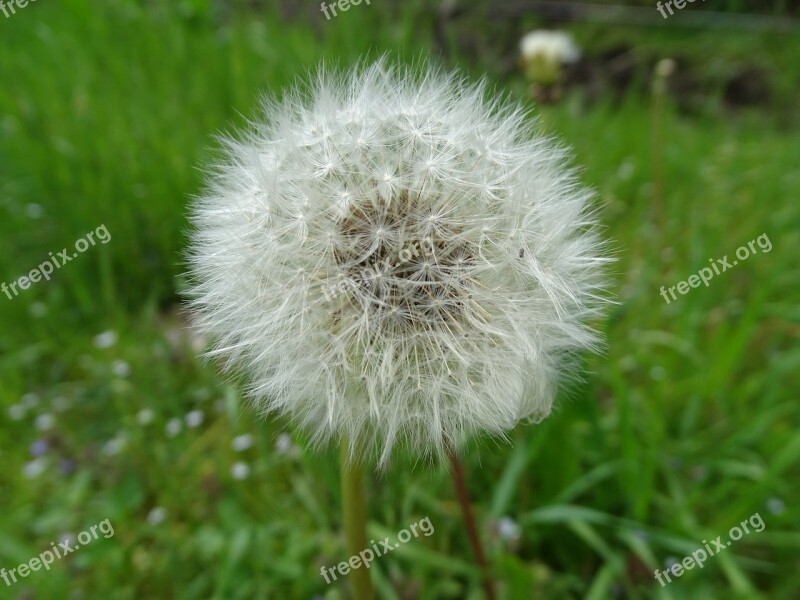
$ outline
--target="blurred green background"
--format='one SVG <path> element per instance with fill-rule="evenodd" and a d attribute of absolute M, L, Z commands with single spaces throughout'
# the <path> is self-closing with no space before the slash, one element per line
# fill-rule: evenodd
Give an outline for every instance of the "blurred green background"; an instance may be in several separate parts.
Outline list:
<path fill-rule="evenodd" d="M 197 357 L 205 342 L 188 331 L 180 303 L 188 204 L 202 186 L 202 168 L 215 153 L 215 133 L 234 131 L 256 115 L 261 92 L 277 93 L 321 61 L 346 65 L 385 53 L 400 63 L 429 55 L 533 106 L 541 129 L 571 145 L 584 182 L 597 189 L 601 220 L 619 260 L 613 267 L 614 308 L 599 326 L 609 338 L 604 356 L 586 358 L 584 381 L 565 389 L 555 414 L 539 426 L 518 426 L 509 445 L 478 439 L 465 453 L 470 489 L 502 598 L 792 599 L 800 597 L 800 349 L 800 203 L 800 33 L 786 17 L 800 11 L 790 2 L 696 2 L 664 21 L 651 2 L 632 2 L 634 12 L 570 11 L 535 2 L 439 2 L 372 0 L 326 21 L 317 2 L 38 0 L 0 22 L 0 282 L 10 283 L 102 224 L 110 238 L 12 299 L 0 294 L 0 565 L 8 570 L 108 518 L 115 532 L 9 587 L 0 579 L 0 599 L 159 599 L 346 598 L 349 592 L 340 582 L 327 586 L 318 571 L 344 559 L 336 456 L 308 454 L 303 440 L 282 421 L 258 419 L 239 395 L 240 386 Z M 436 465 L 416 464 L 401 456 L 387 473 L 368 475 L 369 535 L 382 539 L 428 515 L 436 530 L 375 561 L 370 569 L 381 598 L 397 600 L 482 598 L 448 473 Z M 552 99 L 536 103 L 517 63 L 519 38 L 540 27 L 568 30 L 583 52 Z M 652 575 L 758 512 L 766 525 L 663 588 Z M 773 245 L 668 305 L 658 293 L 766 232 Z M 654 67 L 665 57 L 675 60 L 672 74 L 654 87 Z M 724 12 L 698 25 L 697 17 Z"/>

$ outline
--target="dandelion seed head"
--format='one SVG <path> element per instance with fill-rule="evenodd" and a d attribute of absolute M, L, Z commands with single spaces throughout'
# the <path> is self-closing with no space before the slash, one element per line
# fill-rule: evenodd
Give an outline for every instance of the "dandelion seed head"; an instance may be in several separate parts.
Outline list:
<path fill-rule="evenodd" d="M 603 307 L 602 251 L 588 204 L 592 193 L 578 184 L 565 162 L 565 151 L 550 139 L 541 137 L 524 109 L 456 76 L 433 69 L 418 74 L 379 62 L 344 73 L 321 73 L 305 95 L 296 91 L 265 103 L 265 119 L 239 138 L 226 140 L 227 157 L 213 170 L 205 194 L 195 203 L 189 260 L 193 281 L 191 296 L 198 329 L 214 341 L 209 356 L 224 358 L 226 367 L 243 369 L 250 376 L 248 394 L 261 412 L 289 415 L 318 445 L 348 437 L 352 449 L 373 450 L 382 465 L 399 443 L 418 456 L 434 456 L 476 432 L 501 435 L 523 418 L 538 422 L 549 414 L 559 379 L 570 374 L 570 358 L 577 349 L 594 348 L 598 339 L 586 324 Z"/>

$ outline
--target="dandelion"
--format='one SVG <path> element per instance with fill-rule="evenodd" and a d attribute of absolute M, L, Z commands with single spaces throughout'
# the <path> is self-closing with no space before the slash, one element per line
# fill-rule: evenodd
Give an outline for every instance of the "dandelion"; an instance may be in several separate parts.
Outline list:
<path fill-rule="evenodd" d="M 525 109 L 457 76 L 432 69 L 419 74 L 380 62 L 344 73 L 320 73 L 305 95 L 297 90 L 264 104 L 265 118 L 239 139 L 226 139 L 227 152 L 192 211 L 193 231 L 188 258 L 193 282 L 190 290 L 197 328 L 211 340 L 209 356 L 225 358 L 226 369 L 241 369 L 249 376 L 248 395 L 260 412 L 289 416 L 317 446 L 339 440 L 343 451 L 342 490 L 348 548 L 355 553 L 365 546 L 359 463 L 372 460 L 384 467 L 398 446 L 419 458 L 449 456 L 466 521 L 472 522 L 463 474 L 453 449 L 475 433 L 502 436 L 522 419 L 538 422 L 550 414 L 556 390 L 576 351 L 595 348 L 598 339 L 587 324 L 604 306 L 601 267 L 605 262 L 589 203 L 592 195 L 565 165 L 566 150 L 538 134 Z M 356 599 L 369 597 L 370 579 L 363 568 L 352 576 Z M 479 564 L 484 564 L 478 544 L 473 543 Z"/>
<path fill-rule="evenodd" d="M 562 79 L 562 66 L 578 61 L 580 57 L 580 51 L 569 34 L 559 31 L 535 30 L 525 35 L 520 42 L 520 58 L 526 77 L 534 83 L 545 85 L 553 85 Z"/>
<path fill-rule="evenodd" d="M 563 164 L 565 151 L 546 138 L 537 137 L 524 110 L 497 99 L 486 99 L 485 84 L 470 85 L 457 77 L 431 70 L 419 78 L 381 62 L 343 76 L 322 75 L 305 103 L 292 94 L 284 103 L 268 102 L 265 111 L 270 117 L 239 141 L 227 140 L 229 155 L 194 208 L 190 263 L 194 278 L 193 303 L 199 328 L 216 340 L 211 355 L 225 357 L 229 368 L 240 366 L 250 374 L 249 394 L 261 411 L 288 415 L 307 430 L 315 443 L 348 438 L 351 450 L 376 448 L 384 465 L 398 443 L 419 456 L 438 455 L 477 431 L 501 435 L 523 418 L 538 422 L 549 415 L 560 375 L 573 351 L 594 346 L 596 338 L 584 324 L 601 306 L 599 266 L 604 262 L 587 205 L 591 195 Z M 324 292 L 342 278 L 357 282 L 329 301 Z M 364 269 L 376 275 L 359 278 Z"/>

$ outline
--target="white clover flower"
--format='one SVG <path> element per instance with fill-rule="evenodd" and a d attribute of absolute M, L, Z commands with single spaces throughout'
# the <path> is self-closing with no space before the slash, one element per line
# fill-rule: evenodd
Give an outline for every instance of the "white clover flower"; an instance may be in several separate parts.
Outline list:
<path fill-rule="evenodd" d="M 43 413 L 37 417 L 35 421 L 35 426 L 37 430 L 42 431 L 47 431 L 51 429 L 55 426 L 56 420 L 52 413 Z"/>
<path fill-rule="evenodd" d="M 170 418 L 165 427 L 165 432 L 169 438 L 175 437 L 180 434 L 183 428 L 183 424 L 181 420 L 177 418 Z"/>
<path fill-rule="evenodd" d="M 274 447 L 276 454 L 295 458 L 300 456 L 299 448 L 293 443 L 291 436 L 287 433 L 283 432 L 278 435 L 274 443 Z"/>
<path fill-rule="evenodd" d="M 155 415 L 154 411 L 149 408 L 144 408 L 139 411 L 136 416 L 136 420 L 138 424 L 144 426 L 148 425 L 154 421 Z"/>
<path fill-rule="evenodd" d="M 23 404 L 13 404 L 8 409 L 8 414 L 10 419 L 14 421 L 19 421 L 25 418 L 27 410 Z"/>
<path fill-rule="evenodd" d="M 232 465 L 231 470 L 231 474 L 234 479 L 239 480 L 243 480 L 248 478 L 251 470 L 249 465 L 244 462 L 237 462 Z"/>
<path fill-rule="evenodd" d="M 518 540 L 521 536 L 521 528 L 512 518 L 505 516 L 499 519 L 497 523 L 497 531 L 500 538 L 507 541 L 513 541 Z"/>
<path fill-rule="evenodd" d="M 46 471 L 47 467 L 47 462 L 45 458 L 39 457 L 25 464 L 23 468 L 23 474 L 26 479 L 36 479 Z"/>
<path fill-rule="evenodd" d="M 286 414 L 307 430 L 316 444 L 346 438 L 354 448 L 380 450 L 383 465 L 398 441 L 420 456 L 433 455 L 477 432 L 501 435 L 523 418 L 539 421 L 549 414 L 560 375 L 574 350 L 593 347 L 597 339 L 585 324 L 602 305 L 600 266 L 604 261 L 587 204 L 592 196 L 563 164 L 565 150 L 535 134 L 533 124 L 523 108 L 487 94 L 486 84 L 471 85 L 459 77 L 432 70 L 419 75 L 380 63 L 344 74 L 322 74 L 311 87 L 307 100 L 298 91 L 265 103 L 265 119 L 239 140 L 227 139 L 227 155 L 193 210 L 194 229 L 189 257 L 194 283 L 192 294 L 197 326 L 216 342 L 210 356 L 225 356 L 227 368 L 242 367 L 250 376 L 249 394 L 262 412 Z"/>
<path fill-rule="evenodd" d="M 118 455 L 127 445 L 127 437 L 125 433 L 119 432 L 115 437 L 106 441 L 101 450 L 104 455 L 110 457 Z"/>
<path fill-rule="evenodd" d="M 118 336 L 116 332 L 112 330 L 108 330 L 96 335 L 93 339 L 93 343 L 96 348 L 101 349 L 106 349 L 111 347 L 115 345 L 118 340 Z"/>
<path fill-rule="evenodd" d="M 112 371 L 114 375 L 120 378 L 127 378 L 130 374 L 131 371 L 130 366 L 126 361 L 121 360 L 117 360 L 112 363 Z"/>
<path fill-rule="evenodd" d="M 188 428 L 195 428 L 201 425 L 205 418 L 203 411 L 196 409 L 191 411 L 185 415 L 185 422 Z"/>
<path fill-rule="evenodd" d="M 241 452 L 246 450 L 252 447 L 254 443 L 254 437 L 250 434 L 242 434 L 232 439 L 231 444 L 232 449 L 237 452 Z"/>
<path fill-rule="evenodd" d="M 39 396 L 34 393 L 26 393 L 21 397 L 20 402 L 26 409 L 31 409 L 35 407 L 39 404 L 40 400 Z"/>
<path fill-rule="evenodd" d="M 147 517 L 147 521 L 151 526 L 155 526 L 159 525 L 165 521 L 167 516 L 167 512 L 165 508 L 158 506 L 150 510 Z"/>
<path fill-rule="evenodd" d="M 524 35 L 520 42 L 520 56 L 527 77 L 535 82 L 546 84 L 554 83 L 560 79 L 562 66 L 568 64 L 576 62 L 580 57 L 580 51 L 570 35 L 561 31 L 536 30 Z"/>

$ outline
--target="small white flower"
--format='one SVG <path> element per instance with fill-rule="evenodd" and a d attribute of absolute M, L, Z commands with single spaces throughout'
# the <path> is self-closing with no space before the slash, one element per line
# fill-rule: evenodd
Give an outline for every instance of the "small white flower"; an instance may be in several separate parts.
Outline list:
<path fill-rule="evenodd" d="M 277 412 L 295 420 L 317 444 L 348 438 L 351 450 L 378 451 L 383 465 L 396 445 L 405 444 L 415 456 L 437 454 L 478 431 L 501 436 L 523 418 L 538 422 L 549 414 L 559 379 L 571 369 L 574 351 L 595 346 L 596 336 L 586 324 L 604 306 L 601 267 L 606 261 L 595 233 L 589 192 L 564 165 L 565 150 L 540 135 L 523 107 L 486 95 L 486 87 L 434 70 L 416 76 L 382 62 L 341 75 L 324 73 L 315 79 L 308 102 L 298 93 L 284 93 L 285 101 L 267 102 L 265 119 L 239 141 L 227 140 L 228 160 L 216 170 L 205 196 L 194 206 L 190 261 L 194 283 L 191 294 L 199 328 L 215 341 L 210 356 L 225 356 L 227 368 L 244 367 L 250 378 L 249 394 L 261 412 Z M 353 282 L 333 296 L 328 292 L 342 280 Z"/>
<path fill-rule="evenodd" d="M 19 421 L 23 419 L 27 414 L 27 410 L 24 405 L 20 404 L 14 404 L 8 407 L 8 412 L 9 418 L 14 421 Z"/>
<path fill-rule="evenodd" d="M 125 378 L 129 376 L 131 371 L 130 367 L 128 363 L 122 360 L 115 360 L 112 364 L 112 371 L 114 375 L 121 378 Z"/>
<path fill-rule="evenodd" d="M 181 420 L 177 418 L 171 418 L 167 423 L 165 429 L 166 433 L 168 437 L 175 437 L 181 432 L 183 428 L 183 424 Z"/>
<path fill-rule="evenodd" d="M 243 462 L 237 462 L 232 465 L 231 469 L 231 473 L 234 479 L 243 480 L 249 477 L 250 471 L 250 467 L 247 463 Z"/>
<path fill-rule="evenodd" d="M 148 514 L 147 519 L 148 523 L 153 526 L 156 526 L 164 522 L 167 516 L 167 512 L 165 508 L 161 507 L 154 507 Z"/>
<path fill-rule="evenodd" d="M 33 460 L 25 464 L 23 468 L 23 475 L 28 479 L 35 479 L 45 472 L 47 465 L 46 459 L 42 457 Z"/>
<path fill-rule="evenodd" d="M 144 408 L 139 411 L 136 416 L 136 420 L 139 425 L 145 426 L 149 424 L 154 420 L 155 414 L 153 410 L 149 408 Z"/>
<path fill-rule="evenodd" d="M 27 409 L 31 409 L 35 407 L 39 404 L 40 399 L 38 395 L 34 393 L 27 393 L 22 396 L 20 401 L 23 406 Z"/>
<path fill-rule="evenodd" d="M 56 412 L 61 413 L 65 412 L 70 407 L 71 403 L 66 397 L 62 396 L 58 396 L 52 399 L 51 404 L 52 409 Z"/>
<path fill-rule="evenodd" d="M 40 431 L 47 431 L 53 428 L 55 424 L 55 417 L 50 413 L 43 413 L 36 418 L 35 423 L 35 427 Z"/>
<path fill-rule="evenodd" d="M 277 436 L 274 446 L 277 454 L 282 455 L 286 455 L 293 454 L 297 449 L 292 440 L 291 436 L 284 432 Z"/>
<path fill-rule="evenodd" d="M 234 451 L 241 452 L 251 448 L 254 442 L 254 437 L 250 434 L 243 434 L 234 438 L 231 442 L 231 446 Z"/>
<path fill-rule="evenodd" d="M 785 511 L 785 504 L 780 498 L 772 497 L 767 502 L 767 507 L 770 513 L 777 515 L 783 514 Z"/>
<path fill-rule="evenodd" d="M 102 452 L 105 456 L 116 456 L 124 449 L 127 444 L 127 436 L 123 433 L 118 433 L 115 437 L 109 440 L 103 445 Z"/>
<path fill-rule="evenodd" d="M 108 330 L 101 333 L 94 337 L 93 342 L 94 346 L 99 349 L 106 349 L 111 347 L 115 345 L 118 339 L 117 333 L 111 330 Z"/>
<path fill-rule="evenodd" d="M 32 219 L 39 219 L 44 215 L 44 211 L 41 205 L 35 203 L 27 204 L 26 209 L 27 216 Z"/>
<path fill-rule="evenodd" d="M 202 424 L 204 420 L 204 415 L 203 411 L 199 410 L 193 410 L 185 415 L 185 422 L 188 428 L 195 428 Z"/>
<path fill-rule="evenodd" d="M 518 540 L 521 536 L 521 530 L 518 524 L 514 520 L 509 517 L 501 517 L 497 523 L 497 530 L 500 538 L 507 541 L 513 541 Z"/>
<path fill-rule="evenodd" d="M 41 302 L 34 302 L 30 308 L 31 315 L 37 318 L 43 318 L 47 313 L 47 305 Z"/>

